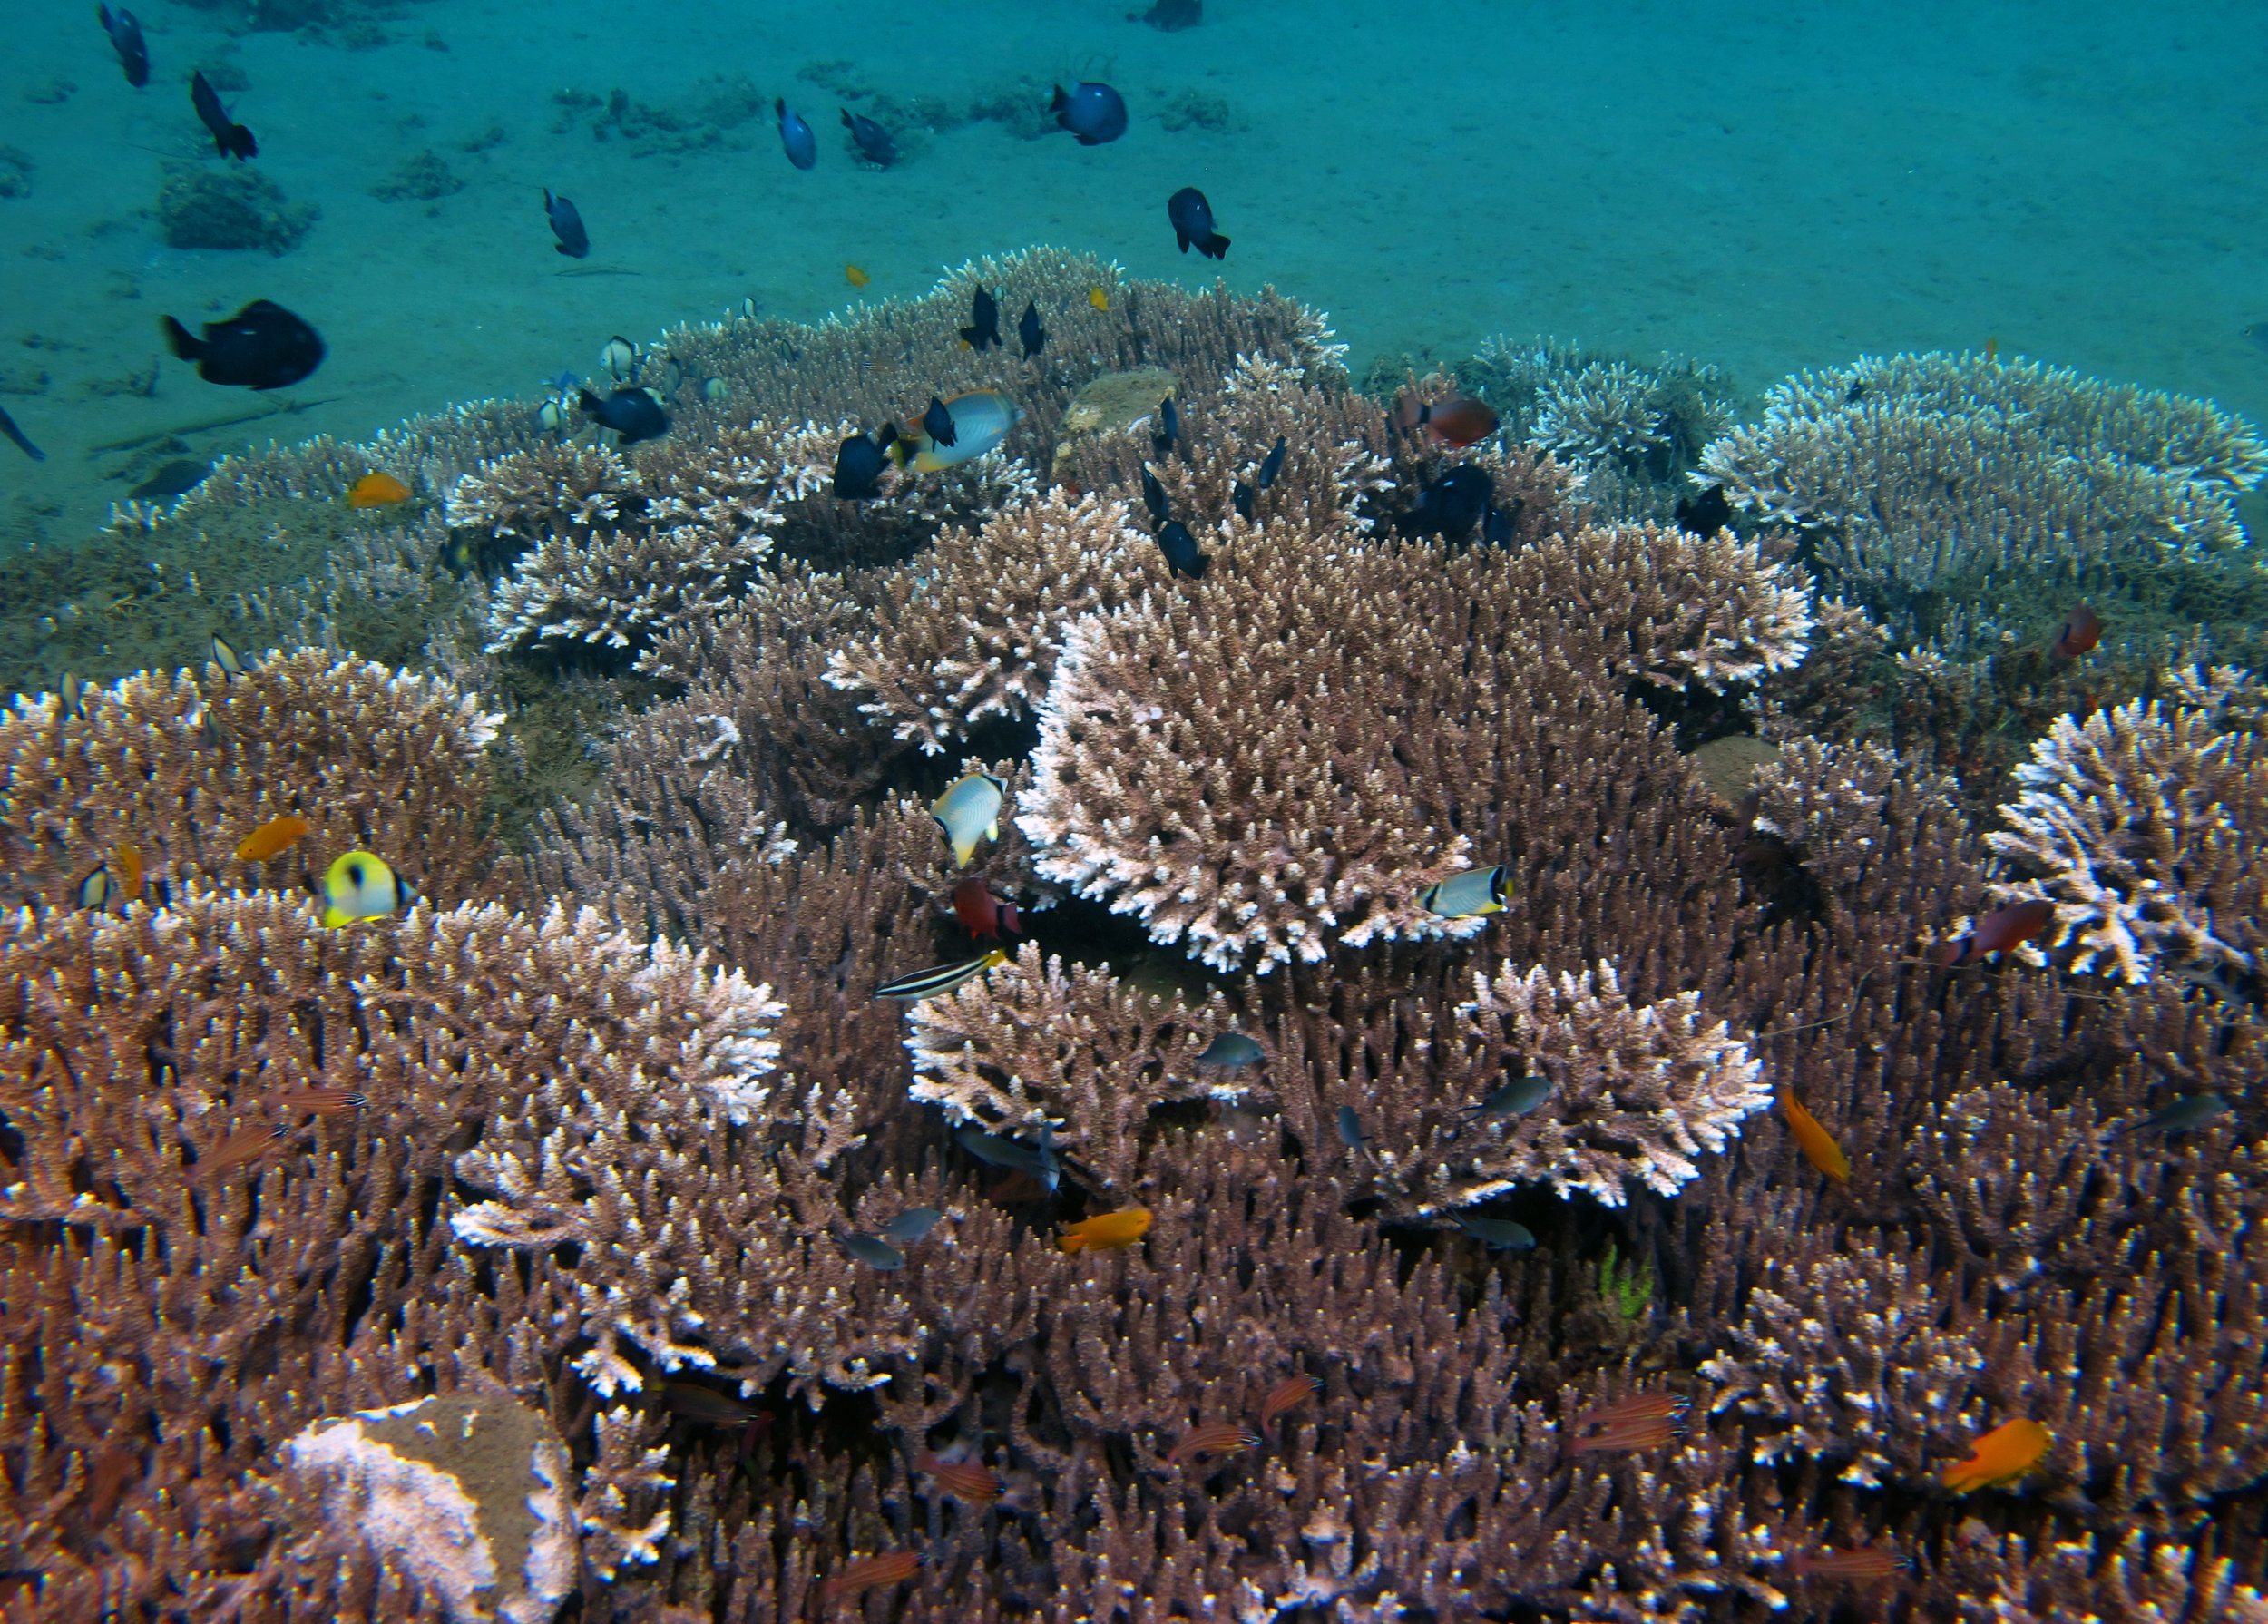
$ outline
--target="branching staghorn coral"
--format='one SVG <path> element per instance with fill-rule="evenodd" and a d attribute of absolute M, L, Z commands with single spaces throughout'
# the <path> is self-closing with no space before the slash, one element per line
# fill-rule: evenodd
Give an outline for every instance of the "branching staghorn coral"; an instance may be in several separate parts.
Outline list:
<path fill-rule="evenodd" d="M 1104 1187 L 1129 1195 L 1143 1121 L 1153 1105 L 1181 1100 L 1239 1101 L 1256 1086 L 1248 1072 L 1205 1071 L 1194 1062 L 1213 1037 L 1233 1026 L 1219 992 L 1199 1007 L 1129 990 L 1107 972 L 1069 966 L 1026 943 L 1013 960 L 946 995 L 913 1003 L 906 1043 L 914 1061 L 913 1099 L 943 1106 L 948 1120 L 1034 1140 L 1043 1120 L 1075 1170 L 1089 1170 Z"/>
<path fill-rule="evenodd" d="M 65 714 L 60 697 L 20 698 L 0 719 L 0 774 L 8 788 L 0 814 L 0 898 L 65 903 L 68 885 L 130 843 L 151 878 L 277 884 L 286 876 L 319 876 L 333 857 L 356 847 L 377 850 L 429 895 L 451 901 L 486 883 L 489 856 L 481 803 L 488 782 L 484 753 L 501 719 L 448 682 L 312 649 L 248 660 L 240 676 L 213 665 L 168 677 L 144 672 L 86 692 L 81 714 Z M 261 824 L 289 812 L 306 819 L 311 831 L 292 851 L 255 869 L 233 858 L 234 847 Z"/>
<path fill-rule="evenodd" d="M 1168 578 L 1164 558 L 1149 536 L 1133 527 L 1124 503 L 1090 495 L 1072 499 L 1058 486 L 1038 501 L 993 514 L 976 531 L 954 530 L 942 536 L 920 561 L 882 576 L 872 635 L 839 643 L 827 657 L 826 682 L 864 698 L 859 710 L 928 754 L 943 754 L 987 715 L 1021 716 L 1036 709 L 1052 675 L 1063 634 L 1079 616 L 1119 605 Z"/>
<path fill-rule="evenodd" d="M 2257 836 L 2268 817 L 2268 764 L 2256 732 L 2223 725 L 2220 709 L 2138 700 L 2079 719 L 2062 717 L 2016 774 L 2023 790 L 2000 814 L 2010 827 L 1988 835 L 1992 848 L 2021 879 L 1995 887 L 2001 897 L 2046 896 L 2057 904 L 2055 932 L 2045 949 L 2077 971 L 2099 970 L 2136 984 L 2162 971 L 2194 976 L 2256 972 L 2263 907 L 2268 907 L 2268 862 Z"/>

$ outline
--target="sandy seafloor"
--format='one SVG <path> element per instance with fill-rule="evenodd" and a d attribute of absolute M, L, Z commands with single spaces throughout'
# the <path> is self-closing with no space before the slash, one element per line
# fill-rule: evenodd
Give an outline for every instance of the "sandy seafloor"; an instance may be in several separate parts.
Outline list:
<path fill-rule="evenodd" d="M 103 519 L 134 463 L 96 446 L 259 404 L 166 359 L 153 397 L 101 392 L 157 357 L 161 312 L 195 324 L 265 296 L 307 316 L 331 345 L 293 416 L 192 438 L 197 455 L 321 431 L 353 439 L 457 399 L 523 395 L 562 367 L 588 375 L 610 333 L 640 340 L 754 297 L 767 312 L 808 320 L 851 301 L 846 261 L 872 273 L 865 297 L 917 295 L 968 258 L 1042 241 L 1113 257 L 1136 277 L 1208 281 L 1217 268 L 1176 252 L 1162 205 L 1177 186 L 1201 186 L 1235 245 L 1221 272 L 1240 290 L 1271 284 L 1329 312 L 1358 372 L 1376 355 L 1464 356 L 1491 334 L 1549 334 L 1645 359 L 1667 349 L 1725 366 L 1751 397 L 1787 370 L 1903 348 L 1999 347 L 2106 377 L 2202 395 L 2268 422 L 2268 349 L 2242 330 L 2268 318 L 2268 34 L 2231 5 L 1404 5 L 1207 3 L 1202 27 L 1168 35 L 1128 18 L 1129 1 L 907 5 L 429 0 L 380 18 L 386 44 L 364 50 L 224 25 L 231 15 L 145 0 L 153 80 L 131 90 L 86 0 L 12 0 L 0 22 L 0 141 L 33 160 L 31 194 L 0 201 L 0 382 L 2 405 L 50 455 L 39 466 L 0 444 L 0 544 L 67 544 Z M 796 74 L 826 58 L 881 93 L 964 103 L 1012 76 L 1103 76 L 1123 90 L 1135 119 L 1123 141 L 1093 151 L 980 122 L 941 135 L 887 173 L 853 163 L 829 94 Z M 259 165 L 324 218 L 285 256 L 167 248 L 153 222 L 161 155 L 213 158 L 185 92 L 191 64 L 233 61 L 249 86 L 224 97 L 263 144 Z M 740 126 L 717 149 L 655 157 L 555 124 L 564 87 L 667 106 L 717 73 L 788 96 L 821 133 L 816 171 L 791 170 L 767 118 Z M 379 201 L 367 190 L 429 146 L 468 184 L 435 203 Z M 578 201 L 597 247 L 581 265 L 554 254 L 539 201 L 546 184 Z M 1165 130 L 1157 110 L 1188 89 L 1225 100 L 1229 128 Z M 494 125 L 505 139 L 475 155 L 459 145 Z"/>

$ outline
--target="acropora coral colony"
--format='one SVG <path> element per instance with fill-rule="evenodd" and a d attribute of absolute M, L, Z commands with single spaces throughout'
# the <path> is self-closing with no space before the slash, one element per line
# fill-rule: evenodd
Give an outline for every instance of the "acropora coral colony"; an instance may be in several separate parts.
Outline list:
<path fill-rule="evenodd" d="M 2257 564 L 2232 503 L 2268 465 L 2254 431 L 2205 406 L 1982 357 L 1900 357 L 1790 380 L 1742 427 L 1713 373 L 1509 349 L 1383 404 L 1353 389 L 1320 318 L 1286 298 L 1131 283 L 1094 259 L 1037 249 L 954 271 L 929 298 L 814 328 L 737 317 L 623 357 L 667 404 L 667 436 L 616 449 L 508 402 L 231 461 L 171 508 L 122 510 L 113 530 L 162 540 L 350 507 L 354 540 L 303 587 L 203 599 L 215 660 L 16 699 L 0 735 L 0 1619 L 14 1620 L 2268 1620 L 2268 1173 L 2259 1136 L 2268 768 L 2244 614 L 2165 615 L 2167 581 L 2244 604 Z M 833 463 L 846 438 L 976 389 L 1022 410 L 998 451 L 839 501 Z M 600 715 L 591 788 L 516 823 L 499 814 L 560 747 L 555 700 Z M 954 341 L 976 287 L 1047 314 L 1035 361 Z M 1413 409 L 1494 382 L 1504 432 L 1456 446 Z M 408 618 L 423 645 L 377 659 L 356 629 Z M 1210 563 L 1171 564 L 1156 537 L 1171 514 Z M 1449 490 L 1484 494 L 1486 523 L 1447 520 Z M 2085 604 L 2101 646 L 2049 640 Z"/>

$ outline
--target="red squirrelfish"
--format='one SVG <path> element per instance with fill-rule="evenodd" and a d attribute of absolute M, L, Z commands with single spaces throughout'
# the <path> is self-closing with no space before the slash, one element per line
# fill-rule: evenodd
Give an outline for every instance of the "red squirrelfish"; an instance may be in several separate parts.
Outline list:
<path fill-rule="evenodd" d="M 2056 904 L 2043 899 L 2028 899 L 1998 907 L 1975 923 L 1968 935 L 1941 947 L 1936 954 L 1941 964 L 1953 967 L 1989 954 L 2007 950 L 2042 934 L 2056 919 Z"/>
<path fill-rule="evenodd" d="M 995 897 L 983 879 L 972 876 L 958 882 L 952 895 L 952 906 L 961 921 L 977 939 L 1000 939 L 1003 931 L 1012 934 L 1021 934 L 1019 910 L 1014 903 Z"/>

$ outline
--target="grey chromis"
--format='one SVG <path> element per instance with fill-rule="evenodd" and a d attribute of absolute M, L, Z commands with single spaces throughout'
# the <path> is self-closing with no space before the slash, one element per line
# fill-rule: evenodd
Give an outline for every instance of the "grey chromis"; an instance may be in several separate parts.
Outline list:
<path fill-rule="evenodd" d="M 1491 1218 L 1459 1214 L 1454 1220 L 1466 1233 L 1480 1240 L 1491 1250 L 1508 1249 L 1521 1250 L 1534 1248 L 1538 1239 L 1526 1227 L 1513 1220 Z"/>
<path fill-rule="evenodd" d="M 903 1267 L 905 1260 L 903 1253 L 886 1241 L 858 1232 L 851 1231 L 836 1235 L 836 1243 L 846 1255 L 878 1270 L 894 1270 Z"/>
<path fill-rule="evenodd" d="M 1466 1109 L 1461 1114 L 1466 1121 L 1485 1120 L 1525 1114 L 1542 1103 L 1551 1091 L 1553 1085 L 1549 1079 L 1540 1074 L 1530 1073 L 1511 1080 L 1488 1093 L 1479 1104 Z"/>
<path fill-rule="evenodd" d="M 885 1225 L 881 1232 L 883 1238 L 899 1247 L 914 1246 L 924 1240 L 943 1216 L 940 1209 L 928 1207 L 916 1207 L 903 1211 Z"/>
<path fill-rule="evenodd" d="M 2232 1108 L 2227 1099 L 2217 1091 L 2178 1097 L 2141 1121 L 2129 1125 L 2121 1134 L 2151 1130 L 2171 1135 L 2196 1130 L 2227 1113 Z"/>
<path fill-rule="evenodd" d="M 1239 1032 L 1227 1032 L 1217 1034 L 1196 1058 L 1194 1063 L 1202 1067 L 1223 1070 L 1236 1070 L 1262 1061 L 1266 1057 L 1265 1051 L 1257 1042 Z"/>

